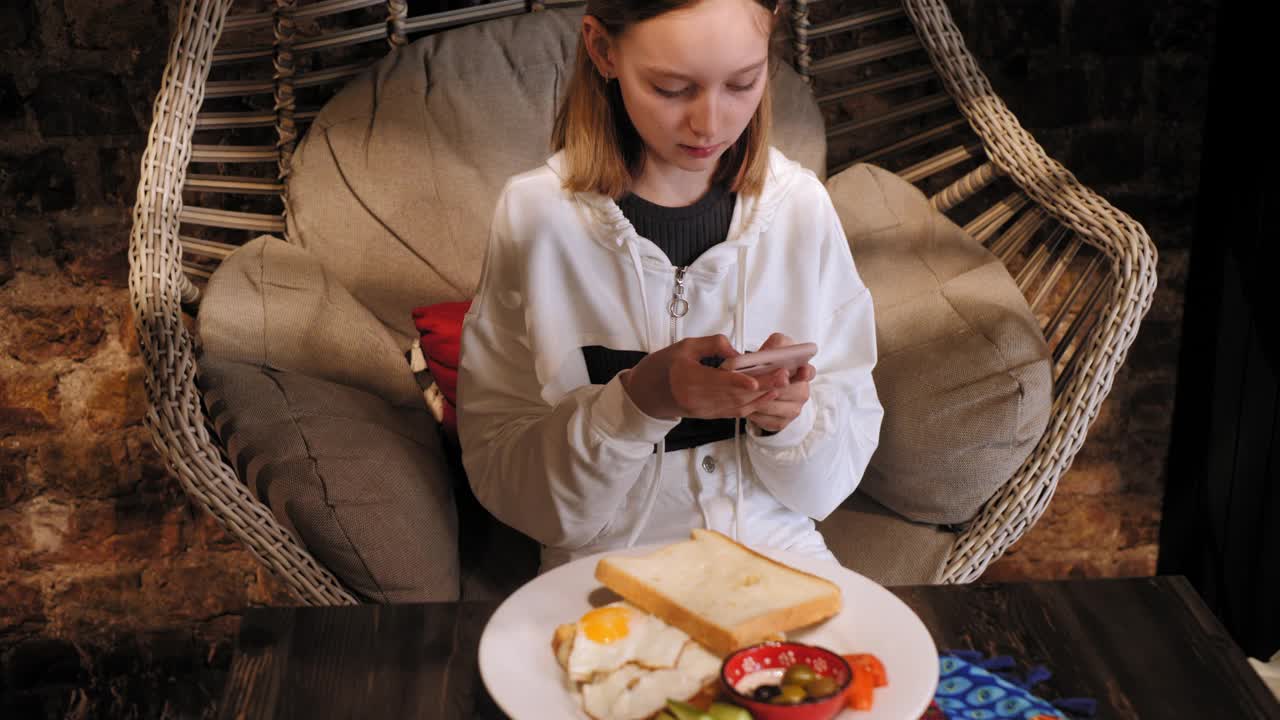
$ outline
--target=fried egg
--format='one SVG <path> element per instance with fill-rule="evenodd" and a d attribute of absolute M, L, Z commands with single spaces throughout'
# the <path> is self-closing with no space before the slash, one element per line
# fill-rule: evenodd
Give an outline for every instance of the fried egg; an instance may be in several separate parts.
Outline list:
<path fill-rule="evenodd" d="M 669 698 L 687 699 L 697 694 L 703 687 L 717 678 L 722 661 L 693 640 L 687 640 L 673 666 L 661 669 L 647 669 L 635 664 L 626 664 L 581 686 L 582 709 L 595 720 L 634 720 L 651 716 L 663 708 Z"/>
<path fill-rule="evenodd" d="M 598 675 L 610 673 L 630 663 L 651 669 L 674 667 L 690 637 L 683 632 L 625 602 L 619 602 L 591 610 L 582 616 L 578 621 L 567 665 L 569 677 L 575 682 L 586 682 Z"/>

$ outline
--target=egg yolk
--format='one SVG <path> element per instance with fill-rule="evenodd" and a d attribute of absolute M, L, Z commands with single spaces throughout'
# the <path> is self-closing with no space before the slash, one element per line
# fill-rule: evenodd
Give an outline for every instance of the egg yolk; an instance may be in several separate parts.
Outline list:
<path fill-rule="evenodd" d="M 580 623 L 586 637 L 593 642 L 601 644 L 608 644 L 627 636 L 629 631 L 628 625 L 629 611 L 624 607 L 608 606 L 592 610 L 581 617 Z"/>

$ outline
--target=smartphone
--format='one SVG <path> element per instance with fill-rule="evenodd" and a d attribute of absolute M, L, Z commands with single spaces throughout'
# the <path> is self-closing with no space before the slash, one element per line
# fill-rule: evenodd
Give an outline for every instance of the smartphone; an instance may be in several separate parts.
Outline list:
<path fill-rule="evenodd" d="M 780 368 L 786 370 L 789 376 L 807 363 L 817 353 L 817 344 L 811 343 L 797 343 L 797 344 L 739 355 L 725 360 L 720 368 L 757 376 L 767 374 Z"/>

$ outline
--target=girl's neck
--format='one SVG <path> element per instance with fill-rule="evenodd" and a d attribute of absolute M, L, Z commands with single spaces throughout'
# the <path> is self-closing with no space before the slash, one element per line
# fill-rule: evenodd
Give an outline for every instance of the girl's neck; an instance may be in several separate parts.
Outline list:
<path fill-rule="evenodd" d="M 683 207 L 693 204 L 709 190 L 714 172 L 714 168 L 701 172 L 690 172 L 671 165 L 653 161 L 651 155 L 644 164 L 641 174 L 634 182 L 631 188 L 632 193 L 654 204 L 670 207 Z"/>

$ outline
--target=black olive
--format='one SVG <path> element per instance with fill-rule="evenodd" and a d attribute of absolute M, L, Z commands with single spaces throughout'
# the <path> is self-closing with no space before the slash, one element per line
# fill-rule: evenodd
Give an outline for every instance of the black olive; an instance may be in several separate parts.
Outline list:
<path fill-rule="evenodd" d="M 781 688 L 776 685 L 763 685 L 756 688 L 752 694 L 752 698 L 757 701 L 764 702 L 768 702 L 773 698 L 781 694 Z"/>

